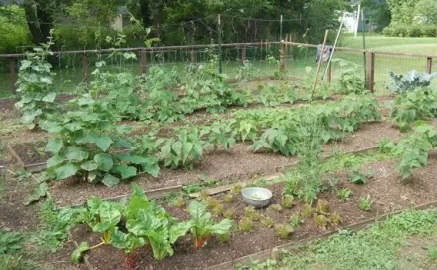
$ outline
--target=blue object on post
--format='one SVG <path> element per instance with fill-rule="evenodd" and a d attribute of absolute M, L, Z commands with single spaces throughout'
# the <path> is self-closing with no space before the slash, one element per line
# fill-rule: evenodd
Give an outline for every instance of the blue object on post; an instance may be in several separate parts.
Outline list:
<path fill-rule="evenodd" d="M 317 50 L 316 61 L 314 62 L 318 63 L 321 56 L 322 58 L 322 62 L 327 62 L 329 59 L 333 49 L 333 46 L 329 45 L 325 45 L 323 54 L 321 53 L 323 45 L 321 44 L 320 43 L 317 47 Z"/>

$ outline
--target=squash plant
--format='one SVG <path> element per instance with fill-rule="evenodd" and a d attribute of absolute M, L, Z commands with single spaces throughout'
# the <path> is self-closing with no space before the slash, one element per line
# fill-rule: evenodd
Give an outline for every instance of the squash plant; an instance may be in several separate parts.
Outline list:
<path fill-rule="evenodd" d="M 29 129 L 32 129 L 39 125 L 40 120 L 45 118 L 47 113 L 55 112 L 56 107 L 55 100 L 56 96 L 56 92 L 53 85 L 53 73 L 51 72 L 52 66 L 47 60 L 48 57 L 53 55 L 50 48 L 53 44 L 51 35 L 48 42 L 40 45 L 42 46 L 33 48 L 33 52 L 26 53 L 26 59 L 22 61 L 20 66 L 17 83 L 18 86 L 17 91 L 20 97 L 20 101 L 15 104 L 16 108 L 23 112 L 22 121 Z"/>
<path fill-rule="evenodd" d="M 234 223 L 228 219 L 223 219 L 218 223 L 214 223 L 211 213 L 208 212 L 205 205 L 198 201 L 194 200 L 189 205 L 188 209 L 191 219 L 188 223 L 192 234 L 195 247 L 198 249 L 202 248 L 207 242 L 210 237 L 214 234 L 223 235 L 228 233 Z"/>
<path fill-rule="evenodd" d="M 124 180 L 135 176 L 139 171 L 136 165 L 142 165 L 141 171 L 156 172 L 156 162 L 154 165 L 152 160 L 144 160 L 138 157 L 128 157 L 128 154 L 115 154 L 114 150 L 128 149 L 132 146 L 128 141 L 118 136 L 130 132 L 130 128 L 123 126 L 117 126 L 113 124 L 116 118 L 109 109 L 107 102 L 94 100 L 89 94 L 85 94 L 80 97 L 71 101 L 70 104 L 74 109 L 62 115 L 55 114 L 50 116 L 48 120 L 41 123 L 41 127 L 51 133 L 59 135 L 49 140 L 45 150 L 53 154 L 47 163 L 49 177 L 61 180 L 76 175 L 80 176 L 84 180 L 93 183 L 101 182 L 110 188 L 119 183 L 120 179 Z"/>

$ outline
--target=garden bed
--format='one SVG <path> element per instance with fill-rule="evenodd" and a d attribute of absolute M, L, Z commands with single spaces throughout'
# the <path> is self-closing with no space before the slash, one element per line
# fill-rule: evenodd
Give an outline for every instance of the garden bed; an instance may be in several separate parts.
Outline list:
<path fill-rule="evenodd" d="M 216 180 L 219 185 L 245 180 L 259 174 L 262 175 L 267 175 L 291 166 L 297 162 L 297 157 L 286 157 L 278 154 L 270 153 L 253 153 L 248 150 L 248 145 L 245 144 L 233 145 L 230 150 L 220 150 L 216 152 L 206 153 L 199 164 L 191 171 L 187 169 L 179 170 L 162 169 L 160 174 L 157 179 L 150 176 L 142 176 L 135 178 L 135 182 L 146 190 L 198 183 L 200 183 L 198 175 L 203 175 L 209 178 Z M 129 194 L 130 190 L 129 181 L 119 185 L 110 189 L 102 185 L 88 185 L 77 181 L 73 178 L 68 180 L 56 183 L 51 188 L 51 193 L 58 207 L 81 204 L 92 195 L 98 196 L 106 199 Z M 397 130 L 391 127 L 391 124 L 386 122 L 377 122 L 363 125 L 358 131 L 350 135 L 345 141 L 326 145 L 324 149 L 326 156 L 337 150 L 346 152 L 375 147 L 382 138 L 390 138 L 394 141 L 398 141 L 403 135 Z"/>
<path fill-rule="evenodd" d="M 289 239 L 282 240 L 277 237 L 273 228 L 269 229 L 262 226 L 260 222 L 254 222 L 253 232 L 247 233 L 233 230 L 231 234 L 231 242 L 224 244 L 213 237 L 203 249 L 196 251 L 189 236 L 181 238 L 176 242 L 174 256 L 167 258 L 160 262 L 153 260 L 150 248 L 141 248 L 135 256 L 136 268 L 141 269 L 147 269 L 151 266 L 155 269 L 202 269 L 251 254 L 270 249 L 274 247 L 309 238 L 353 224 L 359 223 L 378 216 L 415 205 L 419 205 L 432 202 L 437 198 L 437 184 L 433 173 L 437 168 L 437 154 L 433 153 L 430 157 L 430 163 L 428 167 L 416 172 L 412 181 L 405 183 L 400 183 L 398 174 L 394 169 L 394 160 L 376 162 L 362 166 L 361 170 L 372 169 L 372 176 L 366 185 L 355 185 L 348 182 L 346 172 L 340 172 L 336 173 L 339 179 L 338 188 L 345 187 L 352 190 L 353 194 L 347 202 L 341 203 L 333 191 L 324 191 L 318 198 L 328 200 L 329 213 L 338 212 L 343 220 L 339 227 L 328 225 L 327 230 L 317 227 L 312 217 L 304 219 L 304 223 L 297 227 Z M 123 255 L 116 249 L 109 246 L 104 246 L 89 253 L 88 260 L 95 269 L 123 269 Z M 301 213 L 304 206 L 303 202 L 298 202 L 290 209 L 283 208 L 280 213 L 270 209 L 259 209 L 261 216 L 269 216 L 274 220 L 274 224 L 286 224 L 290 222 L 290 215 Z M 92 245 L 101 242 L 98 235 L 87 231 L 85 226 L 80 226 L 72 231 L 73 239 L 78 242 L 87 241 Z M 224 203 L 225 209 L 236 208 L 236 225 L 244 213 L 244 204 L 239 195 L 235 195 L 232 203 Z M 182 220 L 187 220 L 188 215 L 184 210 L 162 202 L 165 208 L 173 215 Z M 369 195 L 373 203 L 372 210 L 368 212 L 359 210 L 359 199 Z M 274 193 L 273 203 L 278 203 L 285 183 L 278 183 L 268 186 Z M 224 194 L 212 197 L 222 202 Z"/>

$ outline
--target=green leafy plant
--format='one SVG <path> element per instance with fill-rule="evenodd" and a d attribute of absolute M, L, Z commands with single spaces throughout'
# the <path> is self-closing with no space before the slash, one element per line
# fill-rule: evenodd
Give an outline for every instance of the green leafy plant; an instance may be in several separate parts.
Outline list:
<path fill-rule="evenodd" d="M 274 224 L 274 222 L 272 218 L 270 217 L 264 217 L 261 219 L 261 223 L 264 227 L 268 228 L 272 228 Z"/>
<path fill-rule="evenodd" d="M 333 212 L 330 216 L 330 222 L 334 225 L 339 225 L 342 221 L 342 219 L 339 213 L 337 212 Z"/>
<path fill-rule="evenodd" d="M 418 125 L 415 129 L 415 133 L 402 139 L 396 146 L 396 152 L 401 154 L 401 159 L 397 163 L 397 169 L 401 176 L 402 180 L 408 179 L 412 174 L 412 170 L 415 168 L 420 168 L 428 165 L 428 153 L 433 147 L 437 145 L 437 135 L 434 126 L 424 123 L 418 123 Z"/>
<path fill-rule="evenodd" d="M 246 217 L 243 217 L 239 222 L 238 226 L 239 230 L 243 232 L 248 233 L 252 232 L 253 228 L 253 222 L 250 218 Z"/>
<path fill-rule="evenodd" d="M 48 114 L 54 112 L 57 108 L 55 103 L 56 95 L 56 91 L 53 85 L 53 80 L 52 65 L 48 62 L 48 58 L 54 54 L 49 48 L 54 44 L 52 36 L 49 36 L 48 42 L 41 44 L 41 47 L 35 47 L 32 52 L 26 53 L 26 59 L 21 61 L 20 69 L 17 82 L 18 87 L 17 92 L 20 96 L 20 101 L 14 105 L 23 113 L 22 122 L 30 129 L 32 129 L 39 125 L 40 120 L 45 120 Z"/>
<path fill-rule="evenodd" d="M 278 212 L 282 212 L 283 209 L 281 205 L 279 204 L 273 204 L 269 206 L 268 209 L 270 211 Z"/>
<path fill-rule="evenodd" d="M 370 197 L 370 195 L 369 195 L 365 197 L 360 197 L 359 204 L 359 208 L 364 211 L 371 211 L 373 203 L 373 202 Z"/>
<path fill-rule="evenodd" d="M 222 204 L 218 204 L 220 205 L 215 206 L 212 210 L 213 215 L 218 216 L 222 215 L 225 211 L 225 206 Z"/>
<path fill-rule="evenodd" d="M 283 195 L 281 200 L 281 204 L 284 208 L 288 208 L 288 209 L 292 208 L 294 202 L 294 198 L 293 195 L 290 195 L 287 194 Z"/>
<path fill-rule="evenodd" d="M 318 201 L 316 207 L 316 212 L 323 215 L 327 215 L 329 212 L 329 208 L 327 200 L 321 199 L 319 200 Z"/>
<path fill-rule="evenodd" d="M 299 214 L 294 214 L 290 217 L 290 221 L 291 227 L 292 225 L 295 229 L 297 227 L 303 223 L 305 222 L 300 218 Z"/>
<path fill-rule="evenodd" d="M 186 234 L 190 227 L 189 222 L 179 222 L 168 214 L 163 207 L 159 205 L 154 201 L 149 201 L 146 196 L 143 190 L 136 185 L 132 184 L 133 192 L 128 203 L 126 213 L 126 227 L 128 232 L 139 238 L 143 238 L 149 243 L 152 248 L 154 258 L 158 260 L 163 260 L 165 257 L 174 253 L 172 246 L 178 238 Z"/>
<path fill-rule="evenodd" d="M 195 247 L 198 249 L 202 248 L 207 242 L 211 235 L 216 234 L 220 235 L 228 233 L 233 223 L 230 219 L 224 219 L 217 223 L 215 225 L 212 219 L 212 215 L 208 212 L 205 205 L 197 201 L 192 201 L 188 208 L 189 214 L 190 212 L 191 219 L 188 223 L 192 234 Z"/>
<path fill-rule="evenodd" d="M 361 184 L 359 185 L 366 184 L 368 182 L 368 178 L 359 172 L 360 171 L 354 170 L 349 178 L 349 182 L 355 184 Z"/>
<path fill-rule="evenodd" d="M 121 232 L 117 227 L 112 233 L 112 240 L 111 244 L 116 248 L 123 250 L 125 257 L 125 264 L 128 269 L 134 269 L 134 261 L 135 251 L 140 247 L 145 244 L 144 238 L 138 237 L 131 233 L 125 233 Z"/>
<path fill-rule="evenodd" d="M 362 77 L 359 71 L 358 65 L 354 63 L 347 61 L 343 59 L 332 59 L 332 63 L 338 63 L 340 67 L 341 71 L 340 81 L 340 88 L 339 92 L 347 94 L 352 93 L 359 94 L 367 91 L 365 87 L 365 83 L 362 79 Z"/>
<path fill-rule="evenodd" d="M 186 204 L 186 202 L 182 196 L 178 196 L 180 197 L 176 198 L 176 200 L 174 200 L 173 205 L 174 205 L 179 208 L 183 208 Z"/>
<path fill-rule="evenodd" d="M 311 217 L 312 215 L 313 217 L 314 210 L 311 206 L 311 205 L 307 203 L 307 204 L 304 205 L 304 207 L 301 212 L 302 217 L 307 218 Z"/>
<path fill-rule="evenodd" d="M 235 208 L 230 208 L 228 209 L 223 213 L 224 217 L 231 220 L 235 219 L 236 215 L 236 211 Z"/>
<path fill-rule="evenodd" d="M 194 164 L 199 161 L 202 155 L 203 150 L 204 146 L 204 142 L 199 138 L 201 137 L 197 128 L 192 128 L 189 130 L 182 129 L 177 135 L 178 139 L 176 140 L 172 138 L 168 139 L 158 139 L 157 144 L 163 144 L 160 155 L 165 167 L 169 167 L 175 169 L 184 166 L 189 168 L 193 168 Z"/>
<path fill-rule="evenodd" d="M 277 236 L 282 239 L 286 239 L 294 232 L 294 228 L 292 226 L 285 224 L 279 224 L 275 225 L 275 231 Z"/>
<path fill-rule="evenodd" d="M 225 201 L 223 202 L 230 203 L 232 202 L 234 197 L 232 193 L 229 193 L 225 195 L 223 200 Z"/>
<path fill-rule="evenodd" d="M 352 190 L 351 190 L 347 188 L 342 188 L 337 191 L 337 196 L 340 200 L 340 201 L 344 202 L 348 201 L 350 196 L 353 194 Z"/>
<path fill-rule="evenodd" d="M 326 230 L 326 228 L 328 224 L 328 218 L 324 215 L 317 215 L 317 213 L 314 217 L 314 223 L 320 228 L 324 230 Z"/>
<path fill-rule="evenodd" d="M 432 80 L 437 77 L 437 73 L 427 74 L 429 73 L 420 73 L 415 70 L 411 70 L 405 75 L 397 75 L 390 71 L 389 74 L 392 80 L 392 84 L 387 87 L 390 91 L 397 93 L 403 93 L 430 86 Z"/>
<path fill-rule="evenodd" d="M 260 213 L 252 206 L 248 206 L 244 208 L 245 213 L 245 217 L 249 218 L 252 221 L 258 221 L 260 218 Z"/>

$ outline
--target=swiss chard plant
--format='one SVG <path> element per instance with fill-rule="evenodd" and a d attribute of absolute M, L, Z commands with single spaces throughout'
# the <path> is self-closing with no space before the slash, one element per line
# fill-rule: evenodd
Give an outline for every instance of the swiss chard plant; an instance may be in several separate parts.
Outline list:
<path fill-rule="evenodd" d="M 49 48 L 54 44 L 51 37 L 50 36 L 47 44 L 41 44 L 41 47 L 37 47 L 33 49 L 33 52 L 26 53 L 26 59 L 21 61 L 17 84 L 18 85 L 17 92 L 21 100 L 14 105 L 23 113 L 22 122 L 30 129 L 32 129 L 39 125 L 40 120 L 46 118 L 47 114 L 55 111 L 56 107 L 55 101 L 56 97 L 56 90 L 53 84 L 53 79 L 52 66 L 48 61 L 48 57 L 54 55 Z"/>
<path fill-rule="evenodd" d="M 431 73 L 433 74 L 425 73 L 420 73 L 415 70 L 411 70 L 405 75 L 396 75 L 390 70 L 389 75 L 393 83 L 387 87 L 391 91 L 397 93 L 402 93 L 414 91 L 414 90 L 429 87 L 431 83 L 431 81 L 437 77 L 437 73 Z"/>
<path fill-rule="evenodd" d="M 188 208 L 191 218 L 189 224 L 190 230 L 193 236 L 194 245 L 198 249 L 202 248 L 207 242 L 210 237 L 214 234 L 223 235 L 228 233 L 234 223 L 228 219 L 224 219 L 217 223 L 213 221 L 211 213 L 208 212 L 205 205 L 198 201 L 192 201 Z"/>
<path fill-rule="evenodd" d="M 126 227 L 128 231 L 137 237 L 143 238 L 151 245 L 155 260 L 162 260 L 167 256 L 173 255 L 173 250 L 172 246 L 178 238 L 186 234 L 189 228 L 188 223 L 184 222 L 179 222 L 174 218 L 173 218 L 159 205 L 153 201 L 149 201 L 142 190 L 138 186 L 133 185 L 134 192 L 130 199 L 127 209 L 126 222 Z"/>
<path fill-rule="evenodd" d="M 125 233 L 121 231 L 116 227 L 112 232 L 112 239 L 111 243 L 114 247 L 123 251 L 125 255 L 125 265 L 127 269 L 134 269 L 135 265 L 134 266 L 134 261 L 135 251 L 140 247 L 144 246 L 145 242 L 144 238 L 138 237 L 132 233 Z"/>

